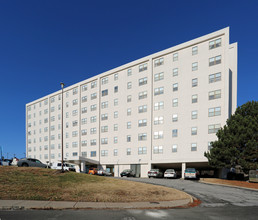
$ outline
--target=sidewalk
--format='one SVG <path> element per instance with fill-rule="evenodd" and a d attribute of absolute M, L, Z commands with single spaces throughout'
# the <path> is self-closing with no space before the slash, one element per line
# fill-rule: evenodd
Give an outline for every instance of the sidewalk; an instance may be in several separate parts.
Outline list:
<path fill-rule="evenodd" d="M 53 209 L 57 210 L 68 209 L 141 209 L 164 208 L 170 208 L 181 207 L 186 206 L 193 203 L 193 199 L 190 195 L 188 199 L 170 201 L 150 202 L 145 202 L 115 203 L 93 202 L 80 202 L 58 201 L 46 201 L 24 200 L 0 200 L 0 210 L 15 210 L 36 209 L 48 209 L 46 210 Z"/>

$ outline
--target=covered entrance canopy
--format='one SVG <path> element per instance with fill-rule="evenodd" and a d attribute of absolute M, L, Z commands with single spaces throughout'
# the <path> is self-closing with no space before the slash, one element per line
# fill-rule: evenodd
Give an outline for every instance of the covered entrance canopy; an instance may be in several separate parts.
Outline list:
<path fill-rule="evenodd" d="M 83 157 L 79 156 L 79 159 L 75 160 L 77 159 L 73 160 L 65 160 L 65 162 L 66 162 L 77 165 L 80 167 L 80 171 L 84 172 L 85 171 L 85 167 L 86 165 L 89 166 L 95 166 L 100 164 L 99 161 Z"/>

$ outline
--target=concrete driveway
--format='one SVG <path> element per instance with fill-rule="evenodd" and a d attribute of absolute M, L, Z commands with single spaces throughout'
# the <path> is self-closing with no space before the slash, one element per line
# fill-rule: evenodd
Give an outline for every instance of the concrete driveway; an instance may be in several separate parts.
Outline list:
<path fill-rule="evenodd" d="M 214 185 L 203 183 L 193 180 L 172 179 L 140 178 L 124 178 L 122 179 L 133 181 L 141 182 L 170 187 L 180 190 L 184 191 L 197 198 L 202 201 L 201 207 L 219 207 L 227 205 L 240 206 L 258 206 L 258 191 L 253 190 L 230 187 L 226 186 Z"/>

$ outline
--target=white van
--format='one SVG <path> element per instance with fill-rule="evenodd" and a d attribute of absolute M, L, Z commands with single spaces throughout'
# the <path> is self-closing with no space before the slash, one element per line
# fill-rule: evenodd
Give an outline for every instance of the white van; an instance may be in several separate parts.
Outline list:
<path fill-rule="evenodd" d="M 69 164 L 64 162 L 63 165 L 63 169 L 66 171 L 71 171 L 76 172 L 76 170 L 74 166 L 75 165 Z M 51 169 L 55 169 L 60 170 L 62 169 L 62 163 L 60 162 L 54 162 L 50 164 Z"/>

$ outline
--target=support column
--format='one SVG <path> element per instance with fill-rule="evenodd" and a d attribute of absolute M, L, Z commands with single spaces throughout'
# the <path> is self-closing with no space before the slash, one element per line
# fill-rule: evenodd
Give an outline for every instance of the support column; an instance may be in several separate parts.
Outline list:
<path fill-rule="evenodd" d="M 81 172 L 85 172 L 85 162 L 81 162 L 80 166 L 80 170 Z"/>
<path fill-rule="evenodd" d="M 184 174 L 186 167 L 186 163 L 182 163 L 181 177 L 183 180 L 184 178 Z"/>

